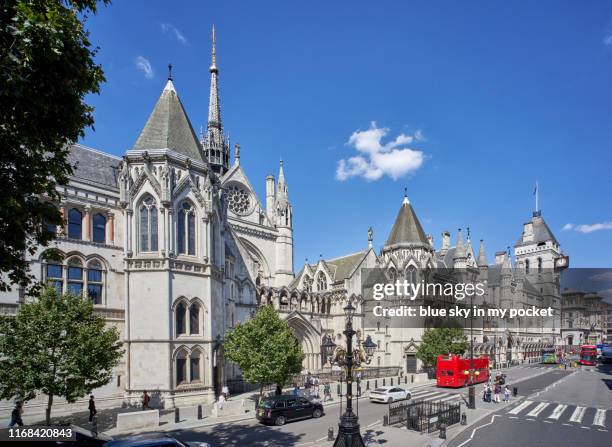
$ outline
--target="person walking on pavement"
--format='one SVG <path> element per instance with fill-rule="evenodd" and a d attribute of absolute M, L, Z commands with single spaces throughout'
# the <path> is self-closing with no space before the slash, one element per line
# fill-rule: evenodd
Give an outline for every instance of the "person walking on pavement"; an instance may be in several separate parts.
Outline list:
<path fill-rule="evenodd" d="M 143 394 L 142 404 L 142 408 L 143 412 L 145 409 L 150 409 L 149 404 L 150 400 L 150 396 L 148 395 L 146 389 Z"/>
<path fill-rule="evenodd" d="M 226 400 L 229 400 L 229 389 L 227 385 L 224 385 L 222 388 L 222 394 L 224 394 Z"/>
<path fill-rule="evenodd" d="M 324 385 L 324 402 L 328 400 L 332 400 L 331 393 L 331 387 L 329 382 L 327 380 Z"/>
<path fill-rule="evenodd" d="M 12 426 L 17 425 L 21 428 L 24 424 L 22 419 L 23 407 L 23 403 L 21 402 L 17 402 L 14 409 L 12 411 L 11 416 L 11 420 L 9 426 L 10 427 L 14 427 Z"/>
<path fill-rule="evenodd" d="M 489 404 L 491 401 L 491 397 L 492 391 L 490 385 L 487 385 L 486 396 L 486 400 Z"/>
<path fill-rule="evenodd" d="M 282 390 L 281 386 L 277 384 L 275 391 L 275 395 L 277 396 L 281 396 L 282 394 Z"/>
<path fill-rule="evenodd" d="M 88 406 L 89 412 L 89 422 L 91 423 L 93 418 L 97 413 L 97 412 L 94 399 L 94 395 L 92 394 L 90 397 Z"/>
<path fill-rule="evenodd" d="M 295 384 L 294 382 L 293 393 L 294 396 L 299 396 L 300 392 L 300 389 L 296 382 Z"/>
<path fill-rule="evenodd" d="M 494 391 L 494 399 L 495 403 L 499 403 L 500 401 L 501 386 L 498 382 L 495 386 Z"/>
<path fill-rule="evenodd" d="M 504 402 L 508 402 L 509 400 L 510 394 L 510 390 L 508 385 L 506 385 L 504 391 Z"/>

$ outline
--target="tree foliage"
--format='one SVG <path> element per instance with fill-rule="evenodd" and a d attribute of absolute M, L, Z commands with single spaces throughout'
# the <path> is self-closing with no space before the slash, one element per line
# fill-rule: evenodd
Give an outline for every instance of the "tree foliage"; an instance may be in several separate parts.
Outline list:
<path fill-rule="evenodd" d="M 93 303 L 73 294 L 59 295 L 54 288 L 43 288 L 38 299 L 23 305 L 15 316 L 0 316 L 0 398 L 28 400 L 40 392 L 49 396 L 47 419 L 48 425 L 54 396 L 64 397 L 69 403 L 89 393 L 93 390 L 110 382 L 113 368 L 117 365 L 123 353 L 118 330 L 114 327 L 107 329 L 104 319 L 93 312 Z"/>
<path fill-rule="evenodd" d="M 94 62 L 96 49 L 92 47 L 84 23 L 87 13 L 96 13 L 97 0 L 3 0 L 0 5 L 0 291 L 9 289 L 11 283 L 27 286 L 31 281 L 27 262 L 23 257 L 24 252 L 33 253 L 38 245 L 46 245 L 55 235 L 46 229 L 44 223 L 62 225 L 61 215 L 51 202 L 59 200 L 56 184 L 65 184 L 73 169 L 68 160 L 68 145 L 84 135 L 84 128 L 93 125 L 92 108 L 85 103 L 85 95 L 99 92 L 99 85 L 104 79 L 101 67 Z"/>
<path fill-rule="evenodd" d="M 449 354 L 463 354 L 466 350 L 468 346 L 468 341 L 461 328 L 435 328 L 424 331 L 421 344 L 418 347 L 416 355 L 427 367 L 436 366 L 437 356 Z"/>
<path fill-rule="evenodd" d="M 225 354 L 227 358 L 239 366 L 246 381 L 252 383 L 258 383 L 262 386 L 275 383 L 282 386 L 287 383 L 291 376 L 301 371 L 304 354 L 299 343 L 293 334 L 289 326 L 278 314 L 272 306 L 265 306 L 258 309 L 254 317 L 244 323 L 240 323 L 226 334 L 224 344 Z"/>

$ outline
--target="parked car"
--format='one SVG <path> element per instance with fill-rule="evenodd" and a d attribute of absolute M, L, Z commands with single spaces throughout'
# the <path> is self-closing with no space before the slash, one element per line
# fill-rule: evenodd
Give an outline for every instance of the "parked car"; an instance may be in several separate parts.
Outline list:
<path fill-rule="evenodd" d="M 395 401 L 410 399 L 412 394 L 407 390 L 398 387 L 388 386 L 384 386 L 370 391 L 369 396 L 370 401 L 375 402 L 391 403 Z"/>
<path fill-rule="evenodd" d="M 150 434 L 146 434 L 130 436 L 124 438 L 116 439 L 107 443 L 105 447 L 212 447 L 212 445 L 206 442 L 190 441 L 180 441 L 168 435 L 159 433 L 152 433 Z"/>
<path fill-rule="evenodd" d="M 284 425 L 287 421 L 308 418 L 319 418 L 324 414 L 323 405 L 319 402 L 309 400 L 305 397 L 289 395 L 282 395 L 280 396 L 272 396 L 262 399 L 257 408 L 256 415 L 257 419 L 263 423 L 272 423 L 278 425 Z"/>

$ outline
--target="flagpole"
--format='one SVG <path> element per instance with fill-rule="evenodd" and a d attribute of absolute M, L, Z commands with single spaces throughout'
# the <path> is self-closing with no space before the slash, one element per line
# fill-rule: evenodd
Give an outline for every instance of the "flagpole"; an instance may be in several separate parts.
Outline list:
<path fill-rule="evenodd" d="M 539 212 L 539 185 L 537 181 L 536 180 L 535 193 L 535 209 L 536 213 Z"/>

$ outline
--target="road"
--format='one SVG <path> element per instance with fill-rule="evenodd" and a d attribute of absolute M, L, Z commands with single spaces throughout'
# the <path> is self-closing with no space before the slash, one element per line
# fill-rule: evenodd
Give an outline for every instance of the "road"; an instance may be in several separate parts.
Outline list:
<path fill-rule="evenodd" d="M 316 445 L 318 441 L 326 439 L 328 429 L 332 426 L 336 434 L 340 413 L 340 406 L 336 404 L 325 406 L 326 415 L 318 419 L 310 419 L 292 422 L 281 427 L 260 425 L 256 420 L 251 420 L 193 429 L 169 432 L 183 441 L 204 441 L 209 442 L 216 446 L 234 445 L 255 447 L 262 446 L 297 446 Z M 541 377 L 563 374 L 548 368 L 527 366 L 520 368 L 513 368 L 507 371 L 509 383 L 537 374 L 541 376 L 519 383 L 521 393 L 541 388 L 543 382 L 537 380 Z M 412 388 L 408 386 L 412 393 L 414 399 L 453 401 L 461 401 L 467 392 L 465 388 L 457 390 L 436 388 L 435 386 L 417 387 Z M 359 401 L 359 418 L 363 434 L 368 427 L 379 425 L 382 421 L 383 417 L 388 411 L 388 405 L 372 403 L 362 397 Z"/>
<path fill-rule="evenodd" d="M 600 447 L 612 447 L 612 421 L 608 413 L 612 410 L 612 365 L 598 368 L 585 367 L 573 372 L 569 372 L 556 369 L 545 375 L 527 381 L 522 388 L 526 398 L 515 405 L 496 412 L 486 417 L 474 426 L 463 432 L 449 443 L 449 447 L 489 447 L 493 445 L 501 447 L 534 446 L 573 447 L 579 446 Z"/>

